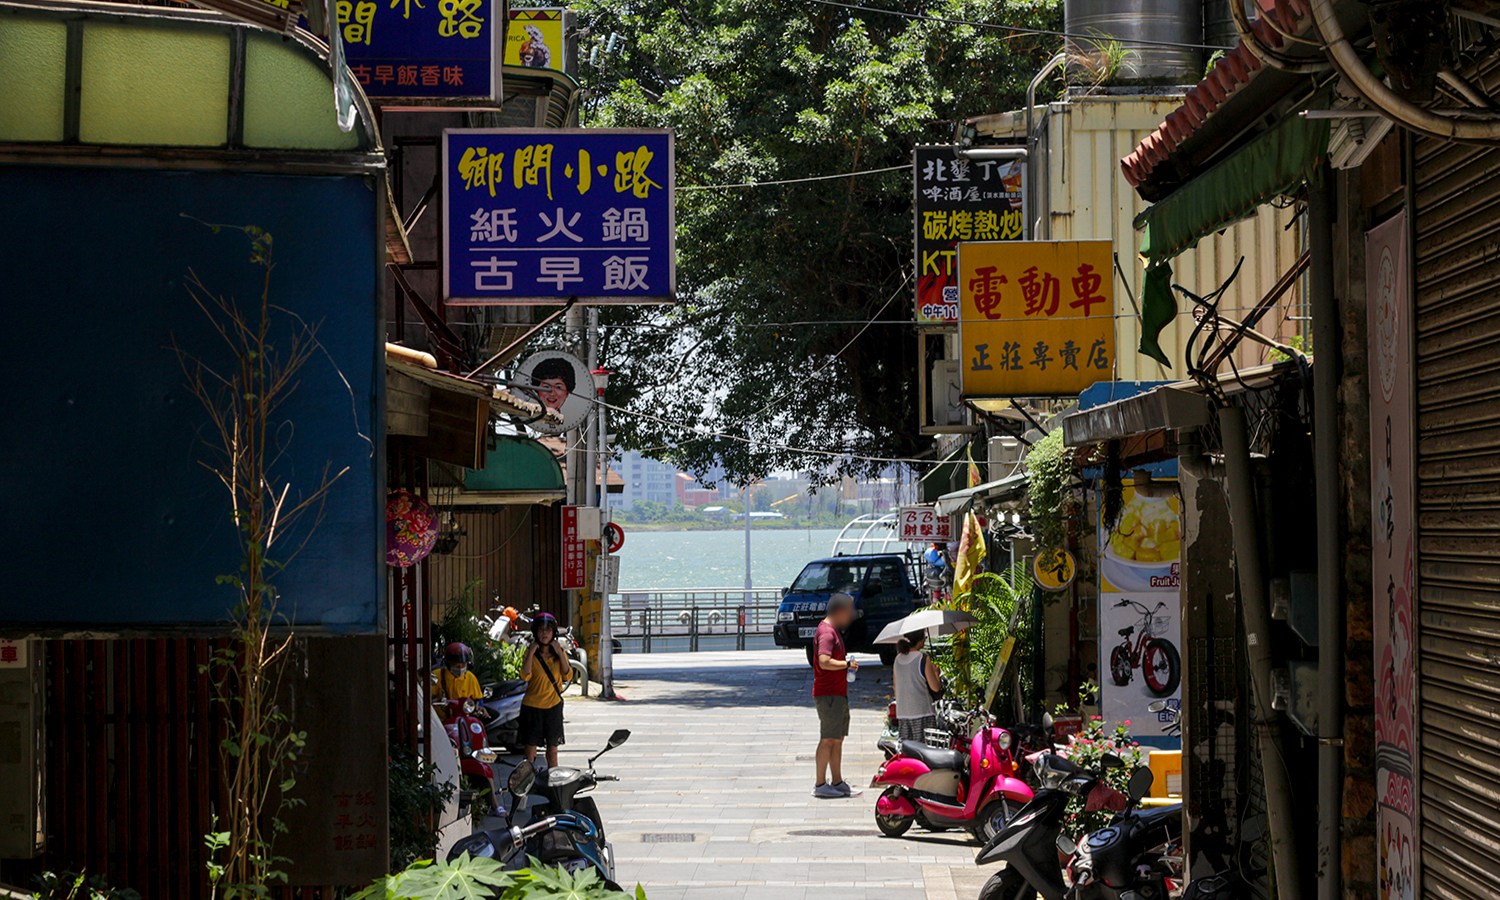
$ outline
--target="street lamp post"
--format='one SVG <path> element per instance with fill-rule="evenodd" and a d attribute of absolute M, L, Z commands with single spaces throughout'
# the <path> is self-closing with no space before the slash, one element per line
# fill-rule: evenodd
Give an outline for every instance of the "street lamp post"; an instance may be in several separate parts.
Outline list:
<path fill-rule="evenodd" d="M 608 485 L 607 410 L 604 398 L 611 372 L 602 366 L 592 371 L 597 394 L 596 457 L 599 461 L 598 490 L 601 530 L 598 563 L 602 568 L 602 576 L 596 579 L 600 587 L 600 635 L 599 652 L 601 688 L 599 696 L 603 699 L 614 699 L 612 663 L 612 632 L 610 618 L 609 568 L 610 562 L 608 528 Z"/>

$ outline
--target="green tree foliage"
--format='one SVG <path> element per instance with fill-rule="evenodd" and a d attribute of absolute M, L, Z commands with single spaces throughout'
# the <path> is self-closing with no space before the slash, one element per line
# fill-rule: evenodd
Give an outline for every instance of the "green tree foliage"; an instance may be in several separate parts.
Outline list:
<path fill-rule="evenodd" d="M 453 783 L 435 783 L 438 767 L 421 759 L 402 746 L 392 745 L 389 766 L 390 841 L 391 866 L 393 871 L 404 869 L 423 856 L 430 855 L 437 843 L 437 833 L 432 826 L 435 816 L 442 811 L 455 790 Z"/>
<path fill-rule="evenodd" d="M 519 647 L 492 640 L 486 626 L 476 618 L 476 605 L 483 590 L 483 581 L 476 579 L 468 583 L 450 599 L 448 608 L 435 629 L 435 645 L 440 650 L 455 641 L 468 645 L 474 657 L 471 668 L 481 685 L 519 677 L 522 651 Z"/>
<path fill-rule="evenodd" d="M 626 448 L 666 448 L 676 464 L 700 474 L 720 462 L 736 484 L 782 469 L 822 469 L 830 461 L 783 448 L 811 448 L 874 457 L 910 457 L 926 445 L 916 430 L 917 347 L 911 328 L 888 323 L 911 320 L 913 260 L 910 171 L 766 187 L 679 191 L 677 204 L 678 306 L 606 308 L 605 360 L 624 375 L 611 380 L 609 400 L 630 410 L 610 422 Z M 837 8 L 804 0 L 582 0 L 574 4 L 588 33 L 581 56 L 599 46 L 598 63 L 581 74 L 592 94 L 583 119 L 587 126 L 674 127 L 679 188 L 792 179 L 908 165 L 918 143 L 950 143 L 962 118 L 1020 107 L 1030 76 L 1059 45 L 1059 39 Z M 1062 16 L 1056 0 L 872 0 L 865 6 L 940 17 L 1056 29 Z M 830 474 L 869 474 L 881 464 L 838 458 Z M 619 34 L 612 54 L 603 46 L 611 34 Z M 679 423 L 692 423 L 699 434 L 685 435 Z"/>
<path fill-rule="evenodd" d="M 384 878 L 355 895 L 352 900 L 500 900 L 646 900 L 646 893 L 639 885 L 633 895 L 608 888 L 592 868 L 571 873 L 559 867 L 547 867 L 532 857 L 530 867 L 513 873 L 504 872 L 500 863 L 490 859 L 471 857 L 466 852 L 451 861 L 421 861 L 398 873 Z"/>
<path fill-rule="evenodd" d="M 966 689 L 972 693 L 966 698 L 977 705 L 982 703 L 984 693 L 1006 640 L 1013 635 L 1016 639 L 1012 668 L 1020 675 L 1017 681 L 1000 685 L 992 708 L 1002 710 L 1012 709 L 1014 688 L 1019 685 L 1023 699 L 1033 696 L 1032 678 L 1035 649 L 1031 611 L 1034 583 L 1025 563 L 1018 563 L 1004 574 L 982 573 L 976 577 L 973 591 L 962 602 L 977 621 L 967 631 L 967 649 L 957 653 L 958 640 L 950 641 L 943 652 L 933 652 L 933 659 L 954 690 Z M 1014 615 L 1018 604 L 1025 606 L 1019 618 Z M 1016 621 L 1013 633 L 1011 626 L 1013 617 Z"/>

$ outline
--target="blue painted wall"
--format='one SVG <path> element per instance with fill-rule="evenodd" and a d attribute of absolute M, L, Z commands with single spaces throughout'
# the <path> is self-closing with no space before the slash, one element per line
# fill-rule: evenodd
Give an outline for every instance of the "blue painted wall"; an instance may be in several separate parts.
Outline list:
<path fill-rule="evenodd" d="M 233 362 L 186 290 L 190 271 L 215 293 L 234 297 L 244 308 L 259 301 L 263 270 L 251 264 L 249 239 L 237 230 L 213 231 L 198 222 L 261 226 L 275 237 L 271 301 L 316 324 L 324 352 L 311 358 L 284 413 L 293 425 L 282 434 L 288 452 L 278 472 L 297 489 L 315 487 L 325 466 L 349 469 L 329 495 L 322 521 L 279 580 L 282 611 L 300 625 L 321 625 L 342 631 L 376 631 L 382 624 L 384 582 L 383 337 L 377 195 L 370 179 L 59 167 L 0 167 L 0 288 L 6 324 L 0 371 L 0 530 L 7 574 L 0 581 L 0 627 L 153 627 L 222 625 L 237 597 L 214 579 L 239 567 L 227 493 L 204 468 L 206 416 L 189 392 L 172 341 L 217 366 Z"/>

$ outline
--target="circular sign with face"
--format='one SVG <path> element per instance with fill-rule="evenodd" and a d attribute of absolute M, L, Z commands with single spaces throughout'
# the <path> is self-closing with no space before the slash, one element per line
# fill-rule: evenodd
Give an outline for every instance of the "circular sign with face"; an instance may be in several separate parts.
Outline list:
<path fill-rule="evenodd" d="M 564 424 L 558 426 L 540 420 L 528 426 L 545 434 L 559 434 L 581 426 L 594 409 L 595 383 L 585 364 L 574 355 L 560 350 L 548 350 L 536 353 L 526 358 L 516 369 L 515 386 L 550 410 L 560 411 Z"/>
<path fill-rule="evenodd" d="M 1076 562 L 1071 553 L 1064 549 L 1039 550 L 1033 564 L 1033 573 L 1036 583 L 1042 590 L 1053 592 L 1064 590 L 1071 585 L 1077 573 Z"/>

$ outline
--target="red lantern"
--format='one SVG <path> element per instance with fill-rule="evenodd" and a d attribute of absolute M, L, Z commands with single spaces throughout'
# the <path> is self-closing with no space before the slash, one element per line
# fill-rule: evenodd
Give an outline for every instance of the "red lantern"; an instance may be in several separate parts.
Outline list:
<path fill-rule="evenodd" d="M 389 493 L 387 503 L 387 563 L 394 566 L 407 567 L 418 563 L 432 551 L 439 532 L 437 516 L 433 508 L 422 498 L 405 490 Z"/>

